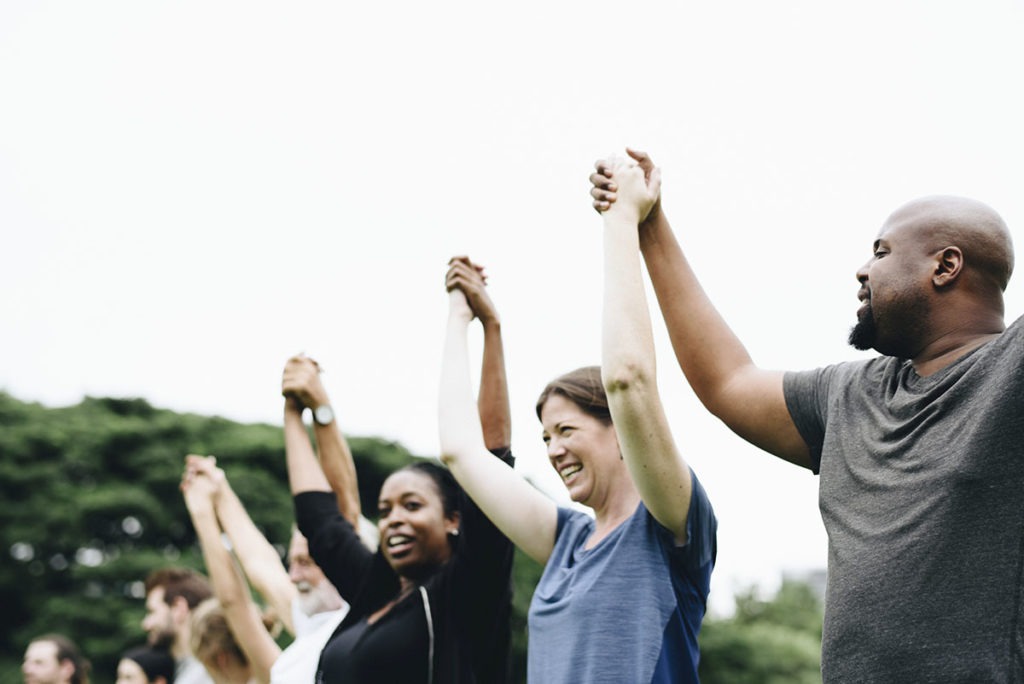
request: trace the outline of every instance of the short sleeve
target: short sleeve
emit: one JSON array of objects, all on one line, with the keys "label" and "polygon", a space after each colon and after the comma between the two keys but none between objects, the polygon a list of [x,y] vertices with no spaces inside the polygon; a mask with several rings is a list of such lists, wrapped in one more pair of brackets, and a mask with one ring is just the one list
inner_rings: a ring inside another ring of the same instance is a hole
[{"label": "short sleeve", "polygon": [[835,373],[835,365],[824,368],[798,372],[787,372],[784,377],[783,388],[786,404],[794,424],[807,445],[810,453],[812,471],[817,474],[820,470],[822,450],[825,434],[829,390],[829,384]]}]

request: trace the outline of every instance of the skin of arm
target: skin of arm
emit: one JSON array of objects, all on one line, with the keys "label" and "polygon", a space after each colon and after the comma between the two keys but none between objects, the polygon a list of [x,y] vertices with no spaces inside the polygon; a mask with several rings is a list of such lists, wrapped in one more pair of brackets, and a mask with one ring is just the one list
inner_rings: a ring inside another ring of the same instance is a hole
[{"label": "skin of arm", "polygon": [[469,367],[467,333],[474,314],[460,288],[456,287],[449,291],[450,309],[446,332],[439,396],[439,428],[442,460],[450,469],[458,482],[491,521],[529,556],[542,564],[546,562],[553,548],[557,523],[557,508],[553,502],[532,486],[505,464],[488,453],[473,397]]},{"label": "skin of arm", "polygon": [[645,505],[653,517],[673,533],[680,544],[686,542],[686,525],[692,486],[690,470],[674,444],[657,388],[654,342],[642,277],[637,230],[638,222],[650,209],[657,196],[658,178],[648,187],[641,168],[621,158],[615,162],[614,171],[620,188],[617,202],[604,213],[604,305],[602,332],[602,376],[623,458]]},{"label": "skin of arm", "polygon": [[[336,496],[342,515],[358,530],[361,512],[357,476],[351,451],[338,426],[337,419],[326,425],[320,425],[314,421],[314,433],[319,451],[319,466]],[[297,405],[301,426],[301,414],[304,407],[314,408],[330,403],[328,395],[321,381],[319,365],[313,360],[302,355],[291,358],[287,363],[282,377],[282,394]],[[299,434],[296,430],[289,431],[288,408],[286,404],[286,447],[307,451],[315,460],[316,456],[304,427],[302,431],[303,439],[299,439]]]},{"label": "skin of arm", "polygon": [[447,289],[459,288],[463,293],[474,315],[480,322],[483,329],[484,343],[480,381],[477,405],[483,431],[485,445],[489,449],[508,447],[511,441],[511,415],[500,317],[486,289],[486,279],[482,268],[472,262],[465,256],[456,256],[449,261],[449,271],[445,281]]},{"label": "skin of arm", "polygon": [[284,413],[284,426],[286,461],[290,487],[293,496],[300,493],[310,491],[331,492],[331,487],[322,469],[310,442],[308,434],[302,420],[302,407],[294,399],[286,398]]},{"label": "skin of arm", "polygon": [[[693,390],[707,408],[737,434],[758,447],[797,465],[810,467],[809,451],[793,422],[785,403],[782,372],[765,370],[756,366],[745,348],[716,309],[701,286],[681,249],[658,200],[639,228],[639,243],[678,362]],[[612,169],[606,161],[599,161],[591,178],[595,210],[603,211],[615,203],[617,187]],[[626,150],[643,170],[649,183],[658,171],[644,152]]]},{"label": "skin of arm", "polygon": [[250,583],[278,615],[289,633],[296,634],[291,612],[291,604],[298,594],[275,548],[270,544],[256,526],[219,468],[216,471],[223,478],[216,501],[216,512],[222,528],[230,540],[236,557]]},{"label": "skin of arm", "polygon": [[235,640],[246,656],[252,668],[253,676],[260,682],[270,682],[270,670],[280,653],[280,649],[264,626],[243,578],[221,538],[221,531],[216,514],[215,500],[218,495],[218,487],[208,471],[212,464],[206,457],[190,455],[186,457],[186,467],[181,487],[197,535],[213,588]]}]

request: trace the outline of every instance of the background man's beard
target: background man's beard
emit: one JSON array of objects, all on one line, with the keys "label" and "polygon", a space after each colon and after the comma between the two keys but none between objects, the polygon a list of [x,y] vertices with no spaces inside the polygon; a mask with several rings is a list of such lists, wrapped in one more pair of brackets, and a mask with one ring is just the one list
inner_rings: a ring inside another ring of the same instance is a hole
[{"label": "background man's beard", "polygon": [[323,580],[316,587],[312,587],[307,583],[301,583],[297,586],[301,587],[310,586],[309,591],[300,591],[298,597],[299,607],[304,614],[308,616],[341,608],[342,601],[335,588],[328,581]]}]

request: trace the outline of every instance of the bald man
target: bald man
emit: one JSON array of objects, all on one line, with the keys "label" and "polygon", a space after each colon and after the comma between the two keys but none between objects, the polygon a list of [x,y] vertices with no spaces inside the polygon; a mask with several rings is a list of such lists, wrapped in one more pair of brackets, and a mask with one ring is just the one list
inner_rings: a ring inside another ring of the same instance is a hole
[{"label": "bald man", "polygon": [[[849,341],[858,349],[874,349],[882,356],[794,374],[760,369],[712,305],[693,273],[658,203],[639,226],[641,249],[682,370],[704,405],[739,435],[768,452],[820,474],[820,508],[830,544],[822,661],[824,682],[1024,682],[1024,429],[1024,318],[1005,328],[1003,294],[1014,265],[1009,230],[995,211],[978,201],[955,197],[927,197],[908,203],[889,216],[872,242],[872,257],[856,272],[861,303]],[[615,200],[615,181],[604,161],[591,176],[594,207],[601,212]],[[661,176],[645,153],[629,151],[655,186]]]}]

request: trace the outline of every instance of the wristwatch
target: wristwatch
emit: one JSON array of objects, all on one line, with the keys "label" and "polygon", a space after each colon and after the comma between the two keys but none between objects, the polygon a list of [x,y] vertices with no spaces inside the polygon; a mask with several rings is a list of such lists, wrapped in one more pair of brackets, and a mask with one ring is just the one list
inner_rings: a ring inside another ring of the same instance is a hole
[{"label": "wristwatch", "polygon": [[322,426],[328,425],[334,421],[335,417],[332,407],[328,404],[323,404],[313,409],[313,418],[316,423]]}]

